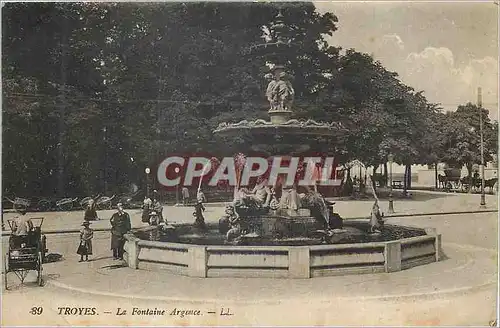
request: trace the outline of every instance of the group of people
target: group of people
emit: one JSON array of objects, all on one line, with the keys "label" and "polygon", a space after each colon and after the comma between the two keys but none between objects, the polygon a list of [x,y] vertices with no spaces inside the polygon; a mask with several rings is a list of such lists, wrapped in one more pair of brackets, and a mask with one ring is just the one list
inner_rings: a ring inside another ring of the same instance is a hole
[{"label": "group of people", "polygon": [[150,214],[154,211],[159,218],[160,223],[161,222],[165,222],[164,218],[163,217],[163,208],[159,200],[158,192],[155,190],[153,191],[153,195],[151,198],[147,196],[145,197],[142,208],[143,208],[142,217],[142,222],[149,222],[150,218]]},{"label": "group of people", "polygon": [[[110,220],[111,228],[111,247],[113,258],[113,260],[123,260],[125,236],[131,229],[131,222],[129,214],[125,212],[122,203],[117,203],[117,211],[112,216]],[[93,230],[90,226],[92,220],[98,220],[97,213],[95,209],[95,201],[90,201],[86,210],[85,211],[84,220],[82,224],[82,228],[80,231],[80,241],[77,250],[77,254],[81,256],[79,262],[88,261],[88,256],[93,254],[92,246]]]},{"label": "group of people", "polygon": [[[114,260],[122,260],[124,252],[125,236],[131,229],[130,215],[123,210],[123,206],[120,202],[117,206],[117,211],[112,216],[110,220],[111,228],[111,248]],[[80,234],[80,242],[76,252],[80,257],[80,262],[88,261],[88,256],[92,254],[92,247],[93,231],[90,226],[92,221],[99,220],[97,213],[95,199],[91,199],[88,204],[84,214],[84,220]],[[159,200],[158,192],[155,189],[151,198],[146,197],[143,204],[142,221],[149,222],[149,216],[151,211],[155,211],[159,217],[160,222],[165,222],[163,215],[163,208]],[[195,218],[195,226],[205,229],[206,227],[203,215],[205,208],[203,204],[206,200],[204,193],[198,188],[197,197],[197,201],[193,215]],[[183,197],[186,204],[189,197],[189,193],[183,190]]]}]

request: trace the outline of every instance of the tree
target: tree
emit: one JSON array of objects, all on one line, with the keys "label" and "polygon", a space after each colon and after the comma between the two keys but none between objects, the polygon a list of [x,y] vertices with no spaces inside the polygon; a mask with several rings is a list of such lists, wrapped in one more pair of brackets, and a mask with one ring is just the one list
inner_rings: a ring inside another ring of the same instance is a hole
[{"label": "tree", "polygon": [[[221,119],[233,120],[262,116],[267,108],[263,93],[264,57],[257,55],[247,56],[246,50],[262,41],[263,28],[278,13],[274,4],[193,3],[131,4],[72,4],[10,3],[3,8],[4,49],[2,66],[4,81],[12,79],[14,87],[21,80],[30,81],[35,87],[4,88],[4,98],[9,109],[3,123],[9,127],[3,137],[7,147],[30,149],[20,157],[13,151],[4,152],[4,163],[13,163],[5,169],[12,173],[5,184],[12,192],[21,193],[26,189],[53,190],[59,193],[90,193],[107,185],[118,187],[143,172],[140,168],[155,163],[165,153],[180,149],[188,151],[206,150],[219,151],[224,148],[212,137],[212,130]],[[285,7],[286,16],[307,36],[300,36],[302,47],[308,47],[331,29],[333,15],[317,15],[312,4],[302,3]],[[40,157],[34,156],[30,142],[35,137],[40,146]],[[26,165],[33,158],[33,166],[29,175]],[[316,59],[310,56],[295,67]],[[40,135],[36,130],[47,127],[47,131]],[[41,183],[45,176],[49,184]],[[27,182],[22,187],[19,179]]]},{"label": "tree", "polygon": [[[222,142],[211,133],[220,122],[246,119],[267,118],[268,105],[264,95],[266,63],[279,55],[295,78],[293,82],[296,93],[294,116],[300,118],[339,122],[345,131],[324,143],[316,143],[343,163],[356,158],[372,166],[385,160],[388,152],[394,152],[398,162],[426,161],[419,138],[426,137],[428,126],[426,119],[433,110],[424,97],[399,81],[396,73],[390,72],[369,56],[351,49],[341,54],[341,49],[327,44],[324,37],[337,31],[337,17],[331,13],[319,15],[311,3],[290,3],[278,6],[272,3],[187,3],[139,4],[126,3],[9,3],[4,6],[3,96],[7,105],[4,117],[4,163],[9,163],[5,185],[14,192],[21,193],[25,189],[49,190],[82,195],[99,191],[120,192],[130,183],[142,180],[144,168],[158,163],[165,155],[182,150],[188,152],[208,151],[215,155],[229,154],[242,145]],[[285,37],[292,41],[286,51],[273,53],[260,46],[266,37],[276,37],[276,16],[280,8],[287,28]],[[30,149],[25,153],[15,153],[18,148]],[[20,188],[19,179],[27,182]]]},{"label": "tree", "polygon": [[472,175],[473,164],[481,164],[480,141],[480,115],[482,115],[483,123],[484,149],[484,157],[485,163],[491,161],[497,152],[498,144],[498,124],[493,124],[488,115],[488,110],[469,103],[467,104],[458,106],[457,111],[446,113],[441,130],[443,140],[442,161],[450,165],[458,167],[466,166],[468,171],[468,177]]}]

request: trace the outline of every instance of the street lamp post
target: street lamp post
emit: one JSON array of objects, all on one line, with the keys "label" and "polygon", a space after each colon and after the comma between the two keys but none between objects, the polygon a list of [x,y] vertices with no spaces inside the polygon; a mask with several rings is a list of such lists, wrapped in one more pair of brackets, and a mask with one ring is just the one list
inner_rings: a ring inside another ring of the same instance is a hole
[{"label": "street lamp post", "polygon": [[149,181],[150,175],[149,177],[150,172],[150,168],[148,166],[145,170],[147,181],[147,195],[146,193],[147,198],[149,198],[150,192],[150,185]]},{"label": "street lamp post", "polygon": [[484,207],[486,205],[485,198],[485,189],[484,168],[484,148],[483,129],[482,108],[482,100],[481,89],[479,86],[478,91],[478,105],[479,109],[480,129],[480,143],[481,165],[481,195],[480,206]]},{"label": "street lamp post", "polygon": [[[176,189],[176,206],[179,206],[180,205],[179,194],[179,184],[177,184]],[[178,173],[180,170],[177,166],[174,170],[175,173]]]},{"label": "street lamp post", "polygon": [[107,168],[107,135],[106,137],[107,129],[105,125],[102,130],[103,131],[103,135],[104,153],[104,194],[108,193],[107,192],[108,186],[108,180],[107,173],[108,175]]},{"label": "street lamp post", "polygon": [[389,203],[388,213],[393,214],[391,213],[395,213],[394,209],[393,200],[393,190],[392,175],[392,171],[393,155],[391,154],[388,155],[389,167],[389,182],[390,186]]}]

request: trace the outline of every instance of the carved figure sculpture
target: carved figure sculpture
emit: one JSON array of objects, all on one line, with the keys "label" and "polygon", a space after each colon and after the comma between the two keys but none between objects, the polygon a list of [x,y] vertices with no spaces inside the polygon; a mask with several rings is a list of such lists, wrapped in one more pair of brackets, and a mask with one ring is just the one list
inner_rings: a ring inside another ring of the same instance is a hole
[{"label": "carved figure sculpture", "polygon": [[289,189],[283,189],[283,192],[280,201],[280,206],[279,204],[280,209],[290,209],[295,211],[301,208],[301,200],[298,193],[297,192],[295,186]]},{"label": "carved figure sculpture", "polygon": [[376,199],[374,204],[372,208],[370,222],[370,232],[374,233],[375,232],[381,232],[379,231],[383,228],[384,222],[383,217],[383,213],[381,213],[380,208],[378,204],[378,199]]},{"label": "carved figure sculpture", "polygon": [[262,182],[255,186],[253,190],[250,192],[243,188],[239,190],[237,202],[241,203],[253,203],[259,207],[268,207],[271,199],[271,192],[267,184],[267,179],[264,179]]},{"label": "carved figure sculpture", "polygon": [[271,200],[269,204],[269,208],[272,210],[277,210],[279,207],[279,203],[276,197],[276,195],[274,189],[275,188],[270,188],[271,194]]},{"label": "carved figure sculpture", "polygon": [[241,235],[241,220],[231,205],[226,206],[225,214],[219,221],[219,232],[226,235],[226,241],[230,242],[231,241],[237,238]]},{"label": "carved figure sculpture", "polygon": [[266,90],[266,96],[270,104],[270,110],[276,110],[278,105],[278,102],[276,97],[274,93],[274,89],[277,83],[277,81],[273,76],[271,73],[265,75],[265,78],[270,81]]},{"label": "carved figure sculpture", "polygon": [[291,110],[294,98],[294,90],[291,83],[288,79],[288,75],[284,72],[280,72],[277,76],[277,80],[274,85],[271,93],[272,105],[277,103],[277,108],[275,109],[282,110]]}]

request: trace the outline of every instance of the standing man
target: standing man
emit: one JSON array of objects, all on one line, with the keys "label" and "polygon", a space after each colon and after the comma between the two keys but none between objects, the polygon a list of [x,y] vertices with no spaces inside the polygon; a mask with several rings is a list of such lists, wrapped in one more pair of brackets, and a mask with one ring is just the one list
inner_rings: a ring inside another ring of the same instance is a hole
[{"label": "standing man", "polygon": [[84,214],[84,220],[86,221],[90,221],[99,220],[96,209],[96,203],[94,199],[90,199],[92,200],[89,200],[87,207]]},{"label": "standing man", "polygon": [[111,226],[111,249],[113,252],[113,259],[115,260],[119,259],[123,260],[124,247],[125,241],[124,235],[131,230],[131,223],[129,214],[124,211],[122,203],[118,203],[117,206],[118,211],[114,214],[110,220]]},{"label": "standing man", "polygon": [[147,223],[149,222],[149,214],[152,207],[152,201],[149,197],[145,196],[145,197],[142,208],[143,209],[141,219],[142,217],[142,222]]},{"label": "standing man", "polygon": [[157,191],[155,190],[154,189],[152,203],[151,208],[154,212],[155,210],[159,216],[160,220],[160,222],[165,222],[164,218],[163,217],[163,208],[159,200],[159,195]]}]

